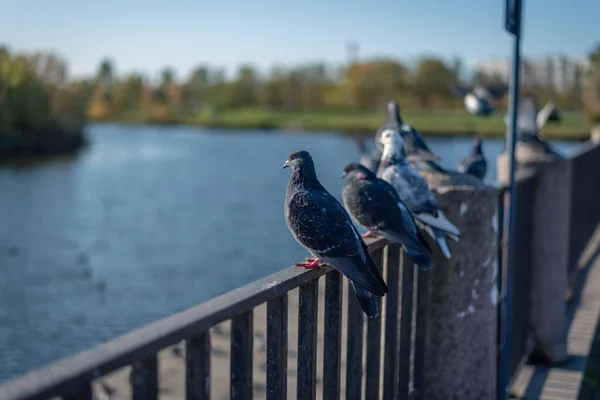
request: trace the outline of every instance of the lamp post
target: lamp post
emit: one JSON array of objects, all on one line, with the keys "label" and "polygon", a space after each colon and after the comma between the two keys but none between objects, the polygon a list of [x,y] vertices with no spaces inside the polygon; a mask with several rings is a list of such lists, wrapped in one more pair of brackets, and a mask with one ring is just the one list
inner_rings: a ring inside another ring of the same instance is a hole
[{"label": "lamp post", "polygon": [[510,125],[507,130],[506,138],[509,163],[509,196],[507,229],[503,230],[508,234],[507,253],[507,268],[504,291],[504,298],[503,305],[504,309],[502,347],[500,368],[499,397],[503,400],[508,398],[510,343],[510,295],[513,270],[512,262],[514,250],[514,237],[513,233],[515,201],[515,155],[517,132],[517,117],[519,98],[519,87],[521,32],[522,10],[522,0],[506,0],[505,15],[505,30],[513,36],[513,63],[511,83],[509,89],[509,111]]}]

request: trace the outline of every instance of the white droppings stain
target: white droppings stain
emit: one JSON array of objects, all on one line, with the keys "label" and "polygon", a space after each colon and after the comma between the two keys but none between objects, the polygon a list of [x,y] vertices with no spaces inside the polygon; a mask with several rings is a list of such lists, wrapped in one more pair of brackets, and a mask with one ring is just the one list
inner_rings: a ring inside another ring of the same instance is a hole
[{"label": "white droppings stain", "polygon": [[493,216],[492,217],[492,228],[497,235],[498,232],[498,215],[497,211],[495,211]]},{"label": "white droppings stain", "polygon": [[497,306],[498,302],[499,292],[498,294],[498,289],[496,285],[493,285],[492,289],[490,293],[490,297],[491,303],[493,306]]},{"label": "white droppings stain", "polygon": [[477,300],[479,296],[475,287],[474,289],[473,287],[472,292],[472,296],[473,300]]},{"label": "white droppings stain", "polygon": [[466,203],[461,203],[460,208],[460,215],[464,215],[467,211],[469,207],[468,206]]},{"label": "white droppings stain", "polygon": [[498,270],[498,265],[497,260],[494,260],[493,264],[492,265],[493,270],[492,275],[492,279],[491,277],[492,282],[495,282],[497,278]]},{"label": "white droppings stain", "polygon": [[459,312],[456,315],[456,317],[461,319],[465,317],[469,314],[473,314],[475,311],[475,309],[470,303],[466,310]]},{"label": "white droppings stain", "polygon": [[463,277],[464,276],[464,272],[462,269],[459,274],[460,277]]},{"label": "white droppings stain", "polygon": [[489,265],[490,265],[493,259],[494,258],[490,257],[487,259],[486,260],[483,265],[483,268],[485,268]]},{"label": "white droppings stain", "polygon": [[274,282],[270,282],[263,285],[264,290],[265,289],[268,289],[273,287],[279,284],[279,282],[277,281],[272,281]]}]

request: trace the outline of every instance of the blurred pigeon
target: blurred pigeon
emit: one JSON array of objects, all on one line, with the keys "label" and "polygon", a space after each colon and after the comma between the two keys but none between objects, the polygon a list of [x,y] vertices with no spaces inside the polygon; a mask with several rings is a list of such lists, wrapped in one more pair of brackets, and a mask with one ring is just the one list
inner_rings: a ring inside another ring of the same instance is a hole
[{"label": "blurred pigeon", "polygon": [[381,154],[380,150],[375,146],[369,148],[366,143],[365,137],[362,135],[356,136],[356,139],[358,148],[361,155],[360,158],[360,164],[361,164],[370,170],[376,172],[380,162]]},{"label": "blurred pigeon", "polygon": [[468,173],[478,178],[483,181],[487,171],[487,162],[484,155],[482,151],[482,142],[480,138],[476,137],[474,140],[472,149],[470,153],[467,157],[463,159],[460,165],[458,166],[457,171],[461,173]]},{"label": "blurred pigeon", "polygon": [[449,259],[451,253],[443,234],[458,242],[460,231],[445,217],[439,208],[437,201],[424,178],[414,169],[407,162],[402,136],[392,129],[382,132],[381,138],[384,148],[380,167],[384,168],[381,178],[392,185],[401,199],[416,219],[435,241],[443,254]]},{"label": "blurred pigeon", "polygon": [[[517,159],[534,159],[555,160],[565,158],[539,137],[539,127],[537,105],[536,101],[533,97],[529,96],[520,101],[517,118],[517,132],[516,155]],[[507,115],[504,120],[507,127],[510,126],[510,119]]]},{"label": "blurred pigeon", "polygon": [[452,90],[462,98],[466,109],[470,114],[485,117],[491,115],[494,109],[490,103],[491,98],[498,98],[503,96],[508,89],[508,86],[504,84],[500,85],[490,85],[486,86],[476,85],[471,92],[464,86],[458,83],[452,85]]},{"label": "blurred pigeon", "polygon": [[422,269],[431,268],[430,247],[417,228],[413,217],[399,197],[395,189],[387,182],[377,178],[374,173],[358,163],[349,163],[344,168],[342,178],[347,178],[342,193],[342,198],[344,205],[350,214],[365,228],[369,230],[363,237],[367,237],[373,234],[381,235],[390,241],[402,246],[413,262]]},{"label": "blurred pigeon", "polygon": [[[386,122],[380,128],[376,134],[375,141],[381,154],[383,150],[383,145],[381,142],[381,134],[388,129],[393,129],[400,133],[405,143],[405,150],[408,157],[408,161],[416,164],[419,168],[430,172],[447,173],[447,171],[435,161],[441,159],[431,151],[423,139],[420,133],[411,125],[403,122],[400,113],[400,108],[398,103],[391,100],[388,104],[388,114]],[[380,176],[380,169],[376,175]]]},{"label": "blurred pigeon", "polygon": [[302,150],[290,152],[283,168],[291,167],[292,172],[286,193],[284,209],[286,222],[295,239],[314,257],[295,265],[310,268],[322,266],[322,262],[337,270],[349,279],[364,312],[371,318],[376,318],[379,314],[376,295],[382,297],[389,291],[386,284],[368,252],[367,246],[342,205],[322,186],[317,177],[312,158],[308,152]]},{"label": "blurred pigeon", "polygon": [[388,129],[394,129],[400,132],[404,139],[406,147],[406,152],[410,162],[426,161],[435,161],[440,159],[439,157],[432,153],[421,137],[419,132],[415,131],[409,124],[404,123],[401,117],[399,104],[394,101],[389,101],[387,107],[387,118],[385,123],[377,130],[375,137],[375,141],[381,153],[384,150],[380,140],[382,132]]}]

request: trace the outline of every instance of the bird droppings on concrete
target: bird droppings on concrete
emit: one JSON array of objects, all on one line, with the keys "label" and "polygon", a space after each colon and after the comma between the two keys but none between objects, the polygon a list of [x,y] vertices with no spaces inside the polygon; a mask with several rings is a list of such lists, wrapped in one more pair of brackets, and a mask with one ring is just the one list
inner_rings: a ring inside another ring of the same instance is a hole
[{"label": "bird droppings on concrete", "polygon": [[491,304],[495,307],[498,303],[498,299],[499,295],[498,289],[496,285],[494,285],[491,290],[490,295]]},{"label": "bird droppings on concrete", "polygon": [[495,282],[497,278],[498,270],[498,264],[497,260],[493,260],[495,261],[492,263],[493,272],[492,273],[492,279],[491,277],[492,282]]},{"label": "bird droppings on concrete", "polygon": [[496,209],[492,217],[492,228],[497,235],[498,232],[498,213]]}]

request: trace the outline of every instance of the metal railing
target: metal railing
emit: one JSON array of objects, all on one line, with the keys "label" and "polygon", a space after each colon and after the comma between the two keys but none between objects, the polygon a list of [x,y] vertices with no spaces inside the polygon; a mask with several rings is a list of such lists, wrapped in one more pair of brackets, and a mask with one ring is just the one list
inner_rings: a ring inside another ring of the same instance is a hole
[{"label": "metal railing", "polygon": [[[286,399],[288,392],[288,297],[291,290],[298,289],[297,399],[314,399],[317,389],[317,363],[322,363],[323,376],[320,389],[324,399],[339,399],[342,391],[342,378],[345,378],[345,399],[378,398],[381,390],[383,399],[400,399],[417,398],[422,381],[427,315],[428,289],[428,274],[414,268],[399,247],[379,239],[367,241],[369,250],[388,283],[389,293],[384,297],[380,318],[366,320],[354,292],[347,291],[347,285],[339,273],[330,269],[307,269],[291,267],[108,342],[12,380],[0,386],[0,399],[45,399],[59,396],[65,399],[93,399],[93,381],[123,367],[131,367],[130,386],[133,399],[158,399],[160,377],[158,351],[185,340],[185,399],[211,399],[211,328],[224,321],[230,320],[230,398],[235,399],[251,399],[256,378],[254,374],[254,309],[266,302],[266,399]],[[317,360],[318,334],[323,334],[323,357]],[[319,301],[324,301],[324,323],[319,325]],[[325,274],[324,294],[319,292],[319,279]],[[345,354],[342,354],[342,332],[346,331]]]}]

